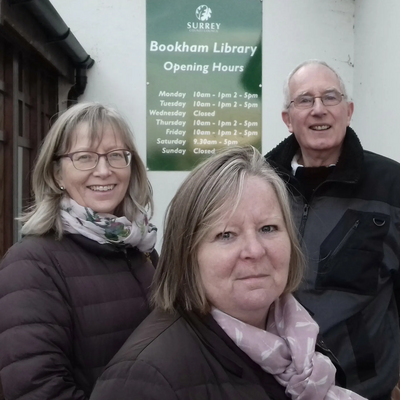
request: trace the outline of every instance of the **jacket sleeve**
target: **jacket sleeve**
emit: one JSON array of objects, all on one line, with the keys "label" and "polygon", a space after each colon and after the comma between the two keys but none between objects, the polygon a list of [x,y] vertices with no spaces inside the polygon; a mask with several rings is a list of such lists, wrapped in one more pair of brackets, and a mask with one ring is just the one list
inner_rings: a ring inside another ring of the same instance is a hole
[{"label": "jacket sleeve", "polygon": [[393,287],[395,299],[396,301],[398,314],[399,322],[400,324],[400,272],[396,272],[393,276],[394,283]]},{"label": "jacket sleeve", "polygon": [[399,322],[400,324],[400,224],[396,224],[397,229],[396,233],[397,233],[396,241],[394,242],[396,245],[396,253],[397,257],[394,259],[395,261],[392,273],[393,286],[393,290],[395,299],[397,305],[397,309]]},{"label": "jacket sleeve", "polygon": [[166,378],[155,368],[147,363],[140,360],[134,361],[126,361],[120,362],[106,369],[98,380],[89,400],[131,400],[135,399],[146,400],[177,400],[178,398]]},{"label": "jacket sleeve", "polygon": [[84,400],[88,397],[76,385],[73,378],[72,357],[72,320],[65,293],[60,290],[62,279],[54,266],[33,258],[25,258],[22,254],[18,255],[18,249],[8,253],[0,267],[0,373],[5,399],[10,400],[21,399],[28,400],[33,399]]}]

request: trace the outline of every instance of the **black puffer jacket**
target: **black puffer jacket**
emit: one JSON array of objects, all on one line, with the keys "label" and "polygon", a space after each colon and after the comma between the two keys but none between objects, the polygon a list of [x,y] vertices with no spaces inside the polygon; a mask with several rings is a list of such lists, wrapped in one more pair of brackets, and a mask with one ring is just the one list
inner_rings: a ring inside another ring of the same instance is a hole
[{"label": "black puffer jacket", "polygon": [[[149,313],[148,293],[155,267],[149,257],[134,248],[122,250],[110,245],[101,245],[80,235],[65,235],[61,241],[56,241],[53,236],[39,237],[27,237],[10,249],[0,265],[0,372],[5,398],[9,400],[22,398],[26,400],[37,399],[82,400],[88,398],[96,380],[106,365],[133,331]],[[156,262],[158,257],[154,251],[152,258]]]},{"label": "black puffer jacket", "polygon": [[[160,400],[287,400],[283,387],[270,375],[264,371],[234,344],[210,314],[202,318],[193,313],[179,312],[168,314],[156,309],[130,337],[107,367],[97,382],[90,400]],[[330,352],[318,345],[317,350],[331,357]]]}]

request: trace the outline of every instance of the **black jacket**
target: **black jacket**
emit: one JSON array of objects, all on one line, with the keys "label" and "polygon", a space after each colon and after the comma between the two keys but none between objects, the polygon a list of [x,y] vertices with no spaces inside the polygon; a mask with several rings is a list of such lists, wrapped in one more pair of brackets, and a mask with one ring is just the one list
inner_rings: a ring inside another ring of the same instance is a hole
[{"label": "black jacket", "polygon": [[[243,352],[233,342],[210,315],[200,317],[193,313],[181,312],[169,314],[156,309],[131,336],[113,359],[97,382],[90,400],[160,400],[287,400],[284,389],[273,376],[266,373]],[[318,346],[318,350],[328,354]]]},{"label": "black jacket", "polygon": [[388,398],[399,377],[400,339],[398,310],[395,298],[399,298],[400,228],[400,164],[394,161],[363,149],[352,128],[348,128],[337,164],[327,179],[316,188],[307,202],[302,185],[291,173],[291,160],[300,147],[293,134],[266,155],[267,161],[276,168],[292,193],[292,205],[295,221],[300,233],[303,249],[307,257],[308,265],[304,281],[295,296],[311,313],[320,326],[322,335],[328,346],[337,357],[346,374],[348,388],[370,399]]},{"label": "black jacket", "polygon": [[35,399],[83,400],[89,397],[96,380],[106,365],[133,331],[149,313],[148,293],[155,267],[147,256],[134,248],[123,250],[110,245],[101,245],[80,235],[67,235],[57,242],[53,236],[39,237],[27,237],[10,249],[0,265],[0,375],[6,400],[22,399],[26,400]]}]

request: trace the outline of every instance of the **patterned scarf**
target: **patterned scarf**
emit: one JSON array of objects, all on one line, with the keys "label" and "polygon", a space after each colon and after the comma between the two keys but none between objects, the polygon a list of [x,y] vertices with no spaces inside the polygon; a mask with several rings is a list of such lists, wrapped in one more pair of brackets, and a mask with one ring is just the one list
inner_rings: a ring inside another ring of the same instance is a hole
[{"label": "patterned scarf", "polygon": [[215,308],[211,312],[212,316],[221,327],[240,349],[244,352],[265,371],[273,375],[280,384],[285,387],[285,393],[294,400],[366,400],[359,395],[346,389],[335,386],[335,376],[336,370],[329,358],[315,351],[316,341],[319,327],[304,308],[299,304],[291,294],[286,294],[277,299],[270,307],[266,330],[260,329],[236,319]]},{"label": "patterned scarf", "polygon": [[157,228],[148,222],[146,213],[138,213],[136,219],[132,224],[126,217],[117,217],[113,215],[104,213],[97,213],[89,208],[81,206],[73,200],[67,196],[64,196],[60,203],[62,221],[64,230],[73,234],[80,234],[99,243],[103,244],[107,243],[123,245],[136,246],[141,252],[151,252],[154,248],[157,237]]}]

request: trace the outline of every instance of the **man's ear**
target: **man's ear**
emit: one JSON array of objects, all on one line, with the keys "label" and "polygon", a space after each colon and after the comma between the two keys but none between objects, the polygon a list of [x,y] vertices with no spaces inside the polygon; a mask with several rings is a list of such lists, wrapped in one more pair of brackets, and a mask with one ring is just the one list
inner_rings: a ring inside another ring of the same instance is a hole
[{"label": "man's ear", "polygon": [[290,133],[293,133],[293,128],[291,123],[291,119],[288,111],[282,111],[282,119],[283,121],[287,126]]},{"label": "man's ear", "polygon": [[347,126],[351,125],[350,124],[351,120],[354,110],[354,103],[352,102],[348,102],[347,107],[347,115],[348,113]]}]

